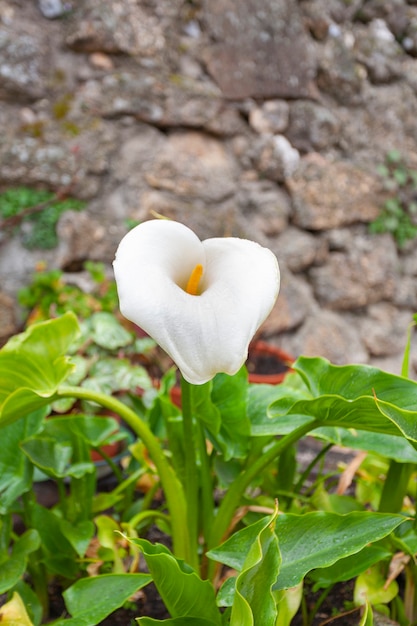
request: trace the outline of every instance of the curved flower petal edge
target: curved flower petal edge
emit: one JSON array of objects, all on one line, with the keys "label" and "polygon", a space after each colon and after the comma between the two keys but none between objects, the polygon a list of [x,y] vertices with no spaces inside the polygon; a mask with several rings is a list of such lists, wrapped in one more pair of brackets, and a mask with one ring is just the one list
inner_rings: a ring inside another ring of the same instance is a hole
[{"label": "curved flower petal edge", "polygon": [[171,357],[187,381],[194,384],[203,384],[219,373],[235,374],[245,362],[250,341],[273,307],[279,291],[280,277],[277,259],[271,251],[252,241],[236,238],[214,238],[200,241],[196,234],[182,223],[166,220],[150,220],[134,228],[121,241],[113,264],[122,314],[149,334]]}]

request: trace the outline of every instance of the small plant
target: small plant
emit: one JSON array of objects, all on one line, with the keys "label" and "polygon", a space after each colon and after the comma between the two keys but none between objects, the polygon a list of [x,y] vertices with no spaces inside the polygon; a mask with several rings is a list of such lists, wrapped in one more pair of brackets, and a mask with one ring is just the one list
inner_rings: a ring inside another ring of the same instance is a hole
[{"label": "small plant", "polygon": [[82,210],[86,204],[79,200],[68,198],[63,194],[59,193],[55,194],[46,190],[24,187],[8,188],[8,190],[0,194],[0,230],[8,228],[20,228],[23,244],[27,249],[54,249],[58,243],[58,238],[56,232],[56,225],[62,213],[68,210]]},{"label": "small plant", "polygon": [[385,189],[389,192],[389,196],[385,202],[378,217],[370,225],[370,231],[375,234],[388,232],[392,234],[397,244],[398,248],[402,249],[408,240],[416,238],[417,232],[417,171],[408,167],[399,151],[393,150],[386,154],[385,163],[378,166],[378,172],[383,180]]},{"label": "small plant", "polygon": [[118,303],[116,285],[114,280],[109,280],[106,276],[104,264],[87,260],[84,264],[84,268],[88,273],[93,283],[91,290],[87,293],[75,285],[68,284],[64,279],[62,271],[58,269],[46,270],[41,266],[36,271],[30,284],[19,291],[18,296],[19,304],[30,313],[28,322],[43,321],[72,310],[79,317],[83,319],[98,311],[115,312]]}]

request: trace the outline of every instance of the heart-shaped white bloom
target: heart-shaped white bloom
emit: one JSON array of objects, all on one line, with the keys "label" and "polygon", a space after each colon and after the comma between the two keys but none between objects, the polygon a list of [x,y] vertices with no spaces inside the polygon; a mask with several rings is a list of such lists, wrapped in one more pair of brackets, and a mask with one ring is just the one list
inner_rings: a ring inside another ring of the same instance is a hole
[{"label": "heart-shaped white bloom", "polygon": [[[143,329],[169,354],[187,381],[194,384],[203,384],[220,372],[232,375],[237,372],[246,360],[249,343],[256,331],[271,311],[279,291],[280,277],[277,259],[271,251],[252,241],[236,238],[214,238],[201,241],[192,230],[177,222],[166,220],[150,220],[132,229],[121,241],[113,264],[122,314]],[[198,272],[202,269],[201,279]]]}]

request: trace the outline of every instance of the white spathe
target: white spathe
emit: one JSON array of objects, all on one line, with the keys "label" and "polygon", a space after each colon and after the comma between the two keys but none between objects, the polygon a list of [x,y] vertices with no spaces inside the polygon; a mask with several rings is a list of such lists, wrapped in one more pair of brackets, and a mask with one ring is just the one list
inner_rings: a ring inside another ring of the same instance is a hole
[{"label": "white spathe", "polygon": [[[279,291],[280,277],[277,259],[271,251],[252,241],[236,238],[214,238],[201,241],[192,230],[180,223],[168,220],[152,220],[143,223],[131,230],[121,241],[113,264],[122,314],[149,334],[171,357],[187,381],[194,384],[203,384],[220,372],[234,375],[245,362],[250,341],[273,307]],[[185,290],[189,279],[197,264],[203,265],[203,275],[199,284],[199,295],[192,295]]]}]

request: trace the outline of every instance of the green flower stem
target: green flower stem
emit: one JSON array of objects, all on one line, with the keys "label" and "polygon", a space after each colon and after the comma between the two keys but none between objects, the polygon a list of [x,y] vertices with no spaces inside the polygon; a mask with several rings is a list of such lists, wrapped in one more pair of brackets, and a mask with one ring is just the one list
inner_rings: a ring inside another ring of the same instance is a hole
[{"label": "green flower stem", "polygon": [[[34,590],[41,604],[44,619],[49,616],[48,574],[47,569],[43,561],[44,557],[41,547],[28,555],[27,569],[33,583]],[[26,528],[36,528],[36,526],[32,521],[32,514],[36,501],[33,490],[22,494],[23,516]]]},{"label": "green flower stem", "polygon": [[207,451],[207,445],[205,433],[203,425],[200,423],[198,426],[198,431],[197,435],[198,439],[198,445],[200,454],[201,476],[201,500],[202,520],[201,524],[204,538],[206,542],[212,527],[214,512],[213,485],[212,476],[212,470],[209,457]]},{"label": "green flower stem", "polygon": [[126,525],[133,529],[145,522],[147,522],[159,519],[165,522],[169,527],[170,523],[170,519],[169,516],[160,511],[156,510],[146,510],[138,513],[128,521]]},{"label": "green flower stem", "polygon": [[404,498],[407,493],[407,489],[410,477],[415,469],[415,464],[411,463],[400,463],[391,459],[381,496],[379,506],[379,512],[397,513],[401,511]]},{"label": "green flower stem", "polygon": [[183,488],[171,466],[165,456],[157,439],[147,425],[134,411],[114,397],[80,387],[65,386],[60,388],[57,393],[58,397],[68,397],[92,401],[118,414],[144,443],[157,469],[163,487],[167,505],[171,518],[172,535],[174,552],[177,557],[182,558],[188,563],[194,560],[193,551],[188,538],[188,530],[184,524],[187,508]]},{"label": "green flower stem", "polygon": [[198,556],[198,530],[199,492],[199,476],[198,474],[194,433],[195,427],[192,410],[192,398],[193,386],[181,376],[181,397],[182,413],[184,456],[185,471],[184,480],[184,489],[187,505],[187,523],[190,543],[193,548],[193,560],[188,563],[198,571],[199,567]]},{"label": "green flower stem", "polygon": [[[219,508],[213,524],[208,544],[208,549],[214,548],[221,543],[225,536],[243,495],[245,491],[255,477],[260,473],[280,454],[287,448],[303,437],[307,433],[312,430],[312,424],[310,422],[301,426],[292,432],[277,441],[241,473],[235,480],[227,492]],[[320,426],[319,422],[314,422],[314,429]]]}]

